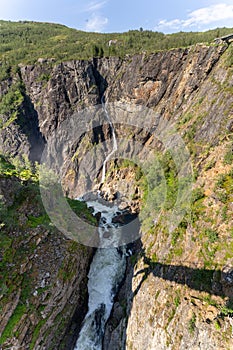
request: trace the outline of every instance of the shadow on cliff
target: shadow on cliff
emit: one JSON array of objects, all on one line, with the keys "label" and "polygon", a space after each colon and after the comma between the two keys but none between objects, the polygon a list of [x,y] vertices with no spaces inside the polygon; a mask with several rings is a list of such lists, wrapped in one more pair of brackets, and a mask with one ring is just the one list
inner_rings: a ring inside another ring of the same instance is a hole
[{"label": "shadow on cliff", "polygon": [[[191,289],[201,292],[206,292],[212,295],[224,297],[228,297],[227,307],[232,304],[233,274],[233,270],[210,269],[200,268],[200,264],[194,264],[193,267],[188,267],[180,264],[180,265],[165,264],[158,262],[153,262],[150,258],[146,256],[145,250],[143,249],[141,239],[134,243],[134,255],[128,258],[127,270],[125,279],[115,299],[114,307],[110,318],[107,324],[103,346],[104,350],[126,350],[127,331],[128,319],[131,313],[133,301],[140,290],[143,284],[150,274],[157,278],[161,278],[165,281],[173,282],[187,286]],[[134,272],[134,267],[142,258],[144,267],[135,273]],[[141,276],[141,278],[136,286],[132,284],[133,278]],[[121,345],[116,340],[116,332],[120,332],[120,337]],[[120,329],[116,330],[116,327],[121,323]],[[119,310],[123,308],[123,312]]]},{"label": "shadow on cliff", "polygon": [[40,131],[38,114],[34,107],[34,106],[30,98],[27,94],[24,94],[24,99],[22,111],[20,115],[17,120],[17,124],[18,124],[21,132],[27,137],[30,147],[28,157],[31,162],[40,161],[45,144],[45,139]]},{"label": "shadow on cliff", "polygon": [[189,267],[182,265],[175,265],[163,264],[159,262],[154,262],[149,258],[146,255],[144,250],[140,251],[140,255],[143,259],[145,265],[148,265],[133,276],[142,275],[142,278],[139,284],[135,290],[132,296],[136,296],[140,289],[143,283],[151,273],[155,277],[161,278],[168,281],[188,286],[191,289],[223,297],[225,296],[222,286],[220,282],[223,272],[219,269],[214,270],[212,269],[208,269],[197,267],[201,265],[197,263],[193,263],[193,267]]},{"label": "shadow on cliff", "polygon": [[[100,74],[98,67],[98,62],[99,62],[98,58],[93,58],[93,63],[92,70],[98,90],[98,104],[101,104],[103,101],[105,104],[105,95],[104,97],[105,92],[108,87],[108,83],[106,79]],[[97,122],[93,121],[93,129],[92,142],[93,144],[104,143],[106,140],[106,135],[111,136],[110,133],[110,128],[106,126],[101,125],[100,126],[98,120]]]},{"label": "shadow on cliff", "polygon": [[97,87],[98,85],[99,95],[99,103],[101,103],[101,100],[104,95],[105,92],[108,86],[107,80],[101,74],[98,67],[99,59],[97,58],[93,58],[93,73],[96,83]]}]

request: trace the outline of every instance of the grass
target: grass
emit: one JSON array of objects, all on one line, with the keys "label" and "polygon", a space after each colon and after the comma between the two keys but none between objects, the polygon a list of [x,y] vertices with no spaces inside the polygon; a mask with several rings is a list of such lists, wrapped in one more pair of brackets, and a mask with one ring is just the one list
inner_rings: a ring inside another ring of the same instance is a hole
[{"label": "grass", "polygon": [[225,62],[227,67],[233,67],[233,47],[232,44],[229,48],[228,52],[227,53],[226,62]]},{"label": "grass", "polygon": [[204,193],[204,189],[199,187],[195,189],[194,189],[192,193],[192,199],[191,197],[192,203],[194,203],[202,199],[204,199],[205,195]]},{"label": "grass", "polygon": [[223,202],[225,204],[231,202],[233,199],[233,169],[226,174],[221,174],[217,179],[215,186],[215,192],[219,200]]},{"label": "grass", "polygon": [[[8,321],[0,339],[1,345],[9,338],[17,337],[18,330],[17,327],[21,322],[22,316],[30,312],[34,314],[36,306],[32,299],[33,277],[28,269],[26,273],[20,272],[22,266],[27,263],[29,257],[35,251],[36,245],[36,241],[31,234],[34,229],[40,226],[40,230],[36,233],[43,231],[43,227],[51,230],[49,217],[44,210],[39,193],[39,186],[36,175],[33,168],[28,164],[17,164],[16,160],[13,165],[10,159],[1,155],[0,158],[0,173],[1,177],[9,180],[13,177],[11,190],[13,196],[11,204],[5,202],[4,196],[0,198],[0,225],[1,229],[0,252],[1,257],[0,266],[1,271],[0,296],[0,310],[11,301],[12,297],[20,287],[21,291],[20,299],[14,312]],[[92,215],[85,203],[74,200],[67,199],[70,206],[76,213],[92,223],[96,225],[96,220]],[[73,260],[69,259],[59,272],[65,280],[70,279],[75,275],[77,271],[73,265]],[[32,341],[29,349],[33,349],[40,330],[46,320],[41,320],[34,329]],[[79,245],[75,242],[70,241],[67,250],[67,256],[73,256],[73,252],[77,252],[77,249],[82,250],[86,248]],[[25,170],[30,176],[26,179],[22,174]],[[19,220],[21,215],[28,220]],[[24,170],[23,166],[28,167]]]},{"label": "grass", "polygon": [[204,235],[207,236],[209,243],[215,243],[218,239],[218,233],[214,230],[208,228],[204,230]]},{"label": "grass", "polygon": [[40,331],[43,325],[46,323],[47,319],[41,319],[38,323],[34,330],[32,337],[31,344],[30,342],[29,349],[32,350],[33,350],[36,342],[38,338]]},{"label": "grass", "polygon": [[5,157],[1,154],[0,155],[0,175],[13,176],[17,174],[17,172],[15,166]]},{"label": "grass", "polygon": [[10,88],[8,89],[7,93],[2,95],[0,99],[0,115],[7,115],[9,116],[7,120],[5,121],[0,116],[0,129],[4,129],[8,127],[13,121],[15,121],[20,113],[20,108],[24,100],[24,87],[20,81],[16,81],[18,82],[12,84]]},{"label": "grass", "polygon": [[216,320],[214,324],[215,328],[217,331],[221,330],[221,325],[219,321],[220,320]]},{"label": "grass", "polygon": [[73,211],[79,216],[85,219],[91,224],[95,226],[97,225],[97,221],[95,217],[92,215],[91,211],[87,206],[85,202],[82,202],[80,201],[67,198],[67,201]]},{"label": "grass", "polygon": [[172,320],[174,317],[176,312],[176,308],[173,308],[171,311],[171,312],[167,320],[167,325],[169,325],[169,324]]},{"label": "grass", "polygon": [[9,320],[0,338],[0,343],[4,343],[8,338],[12,338],[14,334],[14,329],[19,322],[20,320],[27,310],[27,308],[25,305],[19,304],[18,304],[12,315]]},{"label": "grass", "polygon": [[50,222],[50,220],[47,214],[43,214],[43,215],[37,217],[30,215],[29,214],[27,223],[28,227],[33,228],[35,228],[41,225],[43,225],[47,226]]},{"label": "grass", "polygon": [[[133,30],[123,33],[108,33],[104,34],[96,33],[89,33],[69,28],[63,25],[48,23],[41,23],[26,21],[14,22],[4,21],[0,21],[0,34],[1,38],[0,57],[2,64],[0,68],[0,80],[7,79],[11,74],[17,72],[17,66],[19,63],[32,64],[38,61],[38,58],[51,59],[46,63],[49,65],[66,60],[79,59],[89,59],[93,57],[125,56],[142,52],[153,52],[175,48],[185,47],[202,42],[211,43],[214,38],[233,32],[231,28],[223,28],[207,31],[203,33],[199,32],[193,32],[187,33],[183,32],[172,34],[165,34],[142,29],[138,30]],[[116,44],[109,47],[109,40],[117,40]]]},{"label": "grass", "polygon": [[181,300],[180,301],[180,296],[179,292],[176,292],[176,295],[174,299],[174,303],[177,308],[180,304]]},{"label": "grass", "polygon": [[233,317],[233,298],[230,298],[226,304],[226,305],[221,308],[220,312],[220,316],[225,317],[229,316],[232,317]]},{"label": "grass", "polygon": [[194,312],[192,315],[192,317],[189,321],[188,325],[188,329],[190,333],[194,333],[194,332],[196,325],[196,316]]},{"label": "grass", "polygon": [[233,145],[231,145],[224,156],[224,164],[227,165],[231,165],[233,162]]},{"label": "grass", "polygon": [[145,173],[142,177],[140,187],[143,194],[142,203],[142,209],[140,213],[140,217],[143,222],[143,226],[146,231],[151,227],[153,227],[153,218],[156,218],[161,210],[168,211],[173,208],[177,198],[179,181],[178,182],[178,177],[176,165],[174,161],[170,152],[166,151],[165,153],[156,154],[154,157],[154,160],[150,161],[145,168]]},{"label": "grass", "polygon": [[203,300],[209,305],[213,306],[217,308],[219,307],[219,304],[213,299],[212,299],[210,295],[208,295],[204,297]]}]

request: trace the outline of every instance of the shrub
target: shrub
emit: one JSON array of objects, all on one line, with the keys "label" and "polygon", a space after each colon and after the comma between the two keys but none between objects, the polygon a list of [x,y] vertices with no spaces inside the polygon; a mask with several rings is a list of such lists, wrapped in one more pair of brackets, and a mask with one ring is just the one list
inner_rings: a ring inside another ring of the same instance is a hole
[{"label": "shrub", "polygon": [[217,241],[218,239],[218,233],[215,231],[211,229],[206,229],[205,231],[205,235],[207,236],[210,243],[213,243]]},{"label": "shrub", "polygon": [[189,321],[188,328],[190,333],[193,333],[195,329],[196,323],[196,316],[194,312],[192,316],[192,317]]},{"label": "shrub", "polygon": [[231,165],[233,162],[233,145],[231,145],[230,149],[227,151],[224,157],[224,162],[225,166],[227,164]]}]

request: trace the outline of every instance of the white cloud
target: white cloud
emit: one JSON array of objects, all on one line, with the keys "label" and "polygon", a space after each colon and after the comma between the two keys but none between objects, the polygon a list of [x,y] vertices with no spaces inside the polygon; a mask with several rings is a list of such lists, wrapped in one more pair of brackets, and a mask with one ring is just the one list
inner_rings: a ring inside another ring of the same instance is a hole
[{"label": "white cloud", "polygon": [[97,32],[102,32],[107,24],[108,24],[108,18],[104,17],[100,15],[93,14],[89,20],[87,21],[85,29],[86,31]]},{"label": "white cloud", "polygon": [[92,12],[102,9],[107,2],[106,0],[102,1],[93,1],[88,4],[87,5],[84,10],[86,12]]},{"label": "white cloud", "polygon": [[103,17],[102,11],[103,7],[107,4],[108,0],[95,0],[97,1],[92,1],[87,4],[81,12],[86,13],[88,13],[88,19],[86,20],[86,24],[84,29],[85,31],[98,32],[102,32],[105,28],[105,27],[108,23],[108,18],[104,16]]},{"label": "white cloud", "polygon": [[[169,21],[165,20],[161,20],[158,24],[155,29],[158,30],[186,29],[194,27],[200,27],[208,25],[215,23],[217,24],[222,21],[233,20],[233,5],[229,5],[224,3],[220,3],[218,4],[212,5],[208,7],[204,7],[191,12],[188,14],[187,19],[174,19]],[[224,21],[223,24],[224,26]]]}]

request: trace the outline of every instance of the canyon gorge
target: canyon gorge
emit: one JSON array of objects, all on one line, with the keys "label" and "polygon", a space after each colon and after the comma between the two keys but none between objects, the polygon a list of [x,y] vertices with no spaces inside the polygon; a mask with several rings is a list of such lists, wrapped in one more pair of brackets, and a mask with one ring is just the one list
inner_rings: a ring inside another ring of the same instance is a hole
[{"label": "canyon gorge", "polygon": [[[65,198],[70,198],[74,207],[78,206],[79,225],[75,221],[64,224],[65,211],[53,207],[50,217],[49,206],[56,190],[51,181],[49,191],[43,180],[39,185],[23,175],[5,173],[0,175],[1,231],[0,263],[2,267],[0,297],[0,349],[70,350],[74,348],[88,310],[88,278],[91,264],[101,250],[110,250],[116,260],[124,254],[121,267],[121,279],[117,274],[114,295],[102,336],[101,345],[102,350],[174,350],[195,349],[210,350],[231,349],[233,342],[233,167],[233,85],[232,44],[199,44],[184,48],[116,57],[106,57],[55,63],[50,58],[38,60],[36,64],[22,65],[6,79],[0,80],[0,96],[12,96],[8,110],[1,112],[0,149],[2,166],[9,167],[12,158],[37,162],[46,159],[47,166],[58,175]],[[123,229],[122,240],[113,247],[100,246],[97,226],[101,221],[100,210],[93,213],[93,206],[76,199],[88,194],[87,203],[99,193],[104,203],[117,204],[115,222]],[[57,225],[50,219],[54,212],[59,216]],[[184,148],[175,148],[179,136]],[[103,163],[106,158],[106,172],[103,178]]]}]

